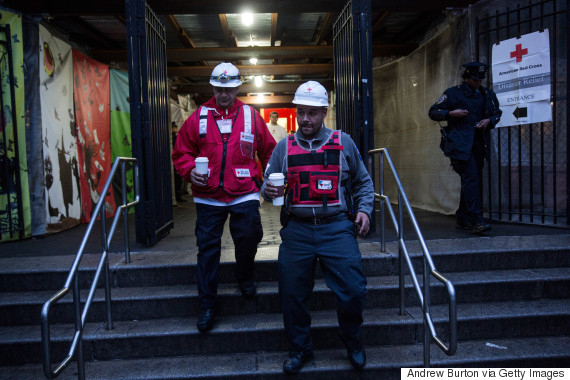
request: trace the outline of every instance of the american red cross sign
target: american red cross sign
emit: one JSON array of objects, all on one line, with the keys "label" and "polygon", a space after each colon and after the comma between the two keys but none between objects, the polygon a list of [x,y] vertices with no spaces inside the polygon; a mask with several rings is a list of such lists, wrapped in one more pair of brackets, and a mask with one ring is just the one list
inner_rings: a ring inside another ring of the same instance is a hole
[{"label": "american red cross sign", "polygon": [[496,127],[530,124],[552,120],[552,107],[550,101],[551,96],[550,57],[549,29],[545,29],[505,40],[499,42],[493,45],[492,54],[492,71],[493,90],[496,94],[499,101],[500,107],[503,112],[500,120]]},{"label": "american red cross sign", "polygon": [[522,44],[517,44],[515,50],[515,51],[510,52],[510,56],[511,58],[515,58],[516,56],[516,62],[521,62],[522,60],[523,55],[529,54],[528,53],[528,49],[526,48],[522,49]]}]

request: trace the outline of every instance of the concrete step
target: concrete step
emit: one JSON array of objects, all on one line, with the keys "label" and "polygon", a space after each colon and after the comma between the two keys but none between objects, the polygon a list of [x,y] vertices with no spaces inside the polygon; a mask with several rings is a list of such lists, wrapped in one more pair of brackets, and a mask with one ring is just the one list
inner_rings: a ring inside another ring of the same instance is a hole
[{"label": "concrete step", "polygon": [[[112,330],[106,330],[103,323],[88,324],[84,332],[85,360],[92,361],[148,357],[208,354],[220,354],[277,350],[287,351],[287,342],[283,329],[281,312],[249,315],[220,315],[214,328],[209,333],[199,333],[196,327],[196,317],[124,321],[115,322]],[[503,339],[520,337],[570,335],[570,303],[567,299],[463,304],[458,306],[458,340]],[[363,343],[370,346],[383,345],[413,344],[421,341],[423,334],[423,319],[420,307],[408,307],[404,315],[399,315],[398,309],[382,308],[371,308],[364,311]],[[37,362],[41,360],[40,326],[4,326],[0,341],[0,366]],[[312,335],[316,350],[343,346],[339,338],[335,310],[312,311]],[[67,352],[73,332],[73,324],[56,324],[51,329],[54,360],[61,360]],[[447,336],[447,306],[439,305],[431,308],[431,314],[439,335],[444,340]]]},{"label": "concrete step", "polygon": [[[570,268],[548,268],[546,269],[449,273],[445,275],[454,284],[458,303],[537,299],[544,298],[570,298]],[[111,292],[113,320],[153,319],[171,317],[181,317],[196,316],[199,311],[199,303],[196,284],[183,285],[113,288]],[[278,286],[276,282],[259,282],[258,287],[258,295],[253,302],[243,299],[236,285],[231,283],[221,283],[219,289],[219,303],[222,314],[276,313],[281,310],[278,294]],[[41,308],[44,302],[54,295],[53,291],[4,292],[0,294],[0,326],[39,324]],[[368,286],[367,305],[372,308],[399,306],[398,276],[394,276],[368,277]],[[314,293],[308,304],[309,309],[314,310],[336,309],[335,298],[322,278],[315,281]],[[53,307],[51,316],[53,323],[72,323],[74,319],[71,293]],[[101,288],[96,294],[88,316],[88,322],[100,322],[106,319],[104,292]],[[441,283],[432,279],[431,304],[448,303],[447,293]],[[419,305],[419,300],[407,275],[406,305]],[[87,297],[87,291],[83,291],[82,298]],[[419,278],[420,285],[423,279]]]},{"label": "concrete step", "polygon": [[[433,240],[428,242],[428,247],[439,272],[443,274],[451,272],[543,268],[570,267],[570,234],[548,236],[479,238],[451,240]],[[110,254],[109,259],[112,286],[119,287],[182,285],[196,282],[196,250],[191,250],[178,251],[146,252],[132,252],[132,263],[126,265],[124,255],[118,254]],[[39,290],[59,290],[64,284],[74,259],[72,256],[50,256],[39,259],[35,257],[11,258],[4,258],[0,267],[0,292],[7,292]],[[369,277],[394,275],[398,273],[398,248],[396,243],[386,243],[386,252],[380,252],[380,244],[376,242],[360,243],[364,273]],[[256,262],[256,280],[261,281],[276,281],[278,246],[259,247]],[[80,286],[86,289],[92,279],[94,271],[101,255],[87,254],[81,264]],[[235,282],[233,258],[233,250],[224,251],[222,255],[227,261],[222,262],[220,270],[220,282]],[[421,249],[417,242],[412,241],[407,244],[417,272],[421,274]],[[321,277],[319,269],[315,276]]]},{"label": "concrete step", "polygon": [[[267,379],[278,379],[285,378],[282,371],[282,363],[287,355],[286,350],[261,352],[241,353],[215,355],[193,355],[90,362],[86,363],[86,378],[91,380],[194,379],[242,379],[246,378]],[[485,368],[494,368],[498,377],[499,368],[565,368],[570,360],[570,338],[565,336],[559,337],[541,337],[482,340],[459,342],[456,355],[449,357],[442,353],[436,345],[431,345],[431,365],[435,371],[438,368],[471,368],[470,371],[479,371],[479,377],[483,378],[481,371]],[[401,368],[413,368],[419,372],[423,366],[423,344],[399,345],[366,347],[367,365],[363,371],[354,371],[346,359],[346,351],[340,347],[315,350],[315,359],[306,365],[297,377],[324,380],[336,379],[359,380],[400,380]],[[5,380],[38,379],[44,378],[40,364],[18,366],[0,367],[0,378]],[[76,365],[73,361],[58,379],[69,380],[77,380]],[[527,372],[525,378],[531,377]]]}]

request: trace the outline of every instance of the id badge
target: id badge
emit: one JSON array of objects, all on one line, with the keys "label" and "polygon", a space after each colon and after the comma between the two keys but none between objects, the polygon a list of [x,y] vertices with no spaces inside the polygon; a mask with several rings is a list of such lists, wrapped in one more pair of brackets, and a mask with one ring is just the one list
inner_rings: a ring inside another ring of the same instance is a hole
[{"label": "id badge", "polygon": [[333,185],[331,180],[318,180],[317,186],[319,190],[331,190],[333,189]]},{"label": "id badge", "polygon": [[236,177],[241,178],[251,177],[250,170],[247,168],[242,169],[236,168],[235,171]]},{"label": "id badge", "polygon": [[222,120],[218,120],[218,122],[217,122],[220,132],[223,134],[231,133],[232,129],[232,119],[224,119]]},{"label": "id badge", "polygon": [[253,158],[253,156],[254,150],[253,149],[254,135],[250,133],[241,132],[240,135],[240,148],[242,156]]}]

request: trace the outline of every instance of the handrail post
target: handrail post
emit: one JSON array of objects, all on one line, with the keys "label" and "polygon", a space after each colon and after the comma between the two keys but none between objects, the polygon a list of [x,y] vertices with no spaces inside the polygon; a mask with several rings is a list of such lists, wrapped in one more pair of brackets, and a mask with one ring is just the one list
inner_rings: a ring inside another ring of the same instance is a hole
[{"label": "handrail post", "polygon": [[424,332],[424,367],[429,369],[430,365],[430,354],[431,334],[427,319],[427,316],[430,316],[430,269],[426,258],[424,253],[423,258],[423,269],[424,301],[424,316],[423,320]]},{"label": "handrail post", "polygon": [[[123,215],[124,231],[124,239],[125,259],[127,264],[130,264],[130,257],[129,238],[128,209],[127,207],[123,207],[121,211]],[[121,166],[122,186],[122,197],[123,205],[127,205],[127,197],[126,174],[126,162],[123,161]],[[134,172],[133,174],[133,180],[134,178]]]},{"label": "handrail post", "polygon": [[104,275],[105,287],[106,311],[106,320],[107,318],[106,329],[110,331],[113,327],[112,317],[111,300],[110,276],[108,253],[106,254],[104,267],[105,277]]},{"label": "handrail post", "polygon": [[103,248],[104,262],[103,266],[104,276],[105,303],[106,311],[106,330],[112,329],[111,301],[110,278],[108,256],[109,248],[107,236],[106,217],[106,212],[105,207],[102,207],[100,217],[101,221],[102,237]]},{"label": "handrail post", "polygon": [[[107,234],[106,219],[105,199],[113,178],[117,171],[119,164],[123,164],[122,178],[123,188],[123,202],[122,209],[127,209],[139,203],[140,197],[138,183],[138,166],[136,158],[117,157],[112,167],[104,188],[98,201],[69,273],[63,288],[43,304],[41,315],[41,335],[43,346],[43,367],[44,375],[49,379],[55,378],[75,359],[78,367],[77,376],[79,380],[85,380],[85,366],[83,348],[83,331],[87,317],[97,286],[102,270],[104,277],[107,329],[112,329],[111,298],[111,278],[109,266],[109,244],[114,234],[116,225],[121,214],[117,211],[109,232]],[[75,331],[73,340],[67,357],[57,365],[56,369],[52,371],[51,354],[51,344],[49,315],[50,307],[72,291],[73,307],[75,315]],[[101,228],[102,247],[103,253],[90,288],[82,311],[79,282],[79,268],[87,242],[93,230],[98,217],[100,218]],[[126,175],[124,167],[124,161],[133,162],[134,176],[134,185],[135,200],[130,203],[126,203]],[[125,224],[126,251],[128,257],[128,224]],[[122,214],[126,223],[127,212]]]},{"label": "handrail post", "polygon": [[398,220],[399,227],[398,234],[398,242],[399,264],[399,283],[400,305],[400,315],[405,315],[405,277],[404,279],[405,271],[405,262],[403,246],[404,242],[404,227],[403,208],[401,192],[399,190],[398,195],[398,213],[399,211]]},{"label": "handrail post", "polygon": [[[399,282],[400,314],[405,314],[405,270],[407,265],[413,288],[420,301],[423,316],[424,338],[424,367],[430,367],[430,349],[432,340],[448,356],[455,355],[457,347],[457,319],[455,290],[453,284],[436,270],[433,260],[426,245],[413,211],[395,167],[386,148],[379,148],[368,151],[370,155],[379,153],[379,171],[380,193],[374,195],[379,197],[382,208],[382,218],[384,214],[384,205],[386,205],[393,226],[396,230],[398,238]],[[448,348],[438,337],[430,312],[430,279],[432,275],[445,285],[449,298],[449,344]],[[409,253],[404,238],[404,206],[407,211],[421,248],[423,261],[423,289],[419,282]],[[398,193],[398,216],[394,214],[394,209],[390,203],[390,199],[384,192],[384,156],[393,175]],[[384,242],[384,226],[382,222],[382,251],[385,251]]]},{"label": "handrail post", "polygon": [[[81,331],[81,312],[80,291],[78,275],[78,272],[76,272],[73,284],[73,297],[75,309],[75,331]],[[78,380],[85,380],[85,374],[84,361],[82,340],[80,340],[75,349],[77,351],[75,352],[78,372]]]},{"label": "handrail post", "polygon": [[379,155],[379,170],[380,204],[380,213],[381,235],[381,252],[386,252],[385,241],[385,200],[383,196],[384,194],[384,167],[383,163],[384,159],[383,150]]}]

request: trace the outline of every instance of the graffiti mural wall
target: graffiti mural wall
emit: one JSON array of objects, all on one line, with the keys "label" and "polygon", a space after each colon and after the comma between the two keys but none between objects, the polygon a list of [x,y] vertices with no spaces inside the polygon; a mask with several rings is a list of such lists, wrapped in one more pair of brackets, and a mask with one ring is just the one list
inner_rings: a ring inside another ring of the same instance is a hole
[{"label": "graffiti mural wall", "polygon": [[0,24],[2,28],[0,35],[1,44],[0,49],[0,86],[1,90],[0,123],[0,240],[12,240],[30,236],[31,224],[26,152],[25,127],[25,104],[24,89],[22,19],[20,15],[0,9]]},{"label": "graffiti mural wall", "polygon": [[66,229],[78,224],[81,216],[79,182],[79,164],[77,156],[77,149],[75,123],[73,104],[73,73],[72,50],[70,45],[52,35],[47,29],[40,25],[39,62],[40,90],[42,121],[44,182],[45,184],[47,227],[48,232],[55,232]]},{"label": "graffiti mural wall", "polygon": [[[111,158],[110,135],[110,93],[109,70],[108,66],[91,59],[77,51],[73,51],[74,99],[76,119],[82,209],[81,218],[82,222],[89,222],[93,211],[100,197],[112,165]],[[114,216],[115,202],[112,187],[105,197],[105,208],[108,216]]]}]

